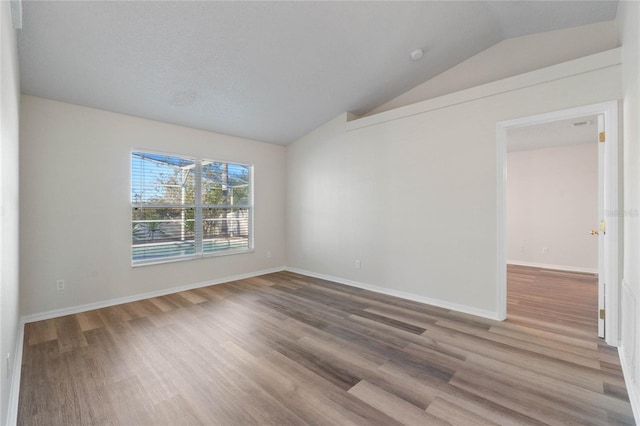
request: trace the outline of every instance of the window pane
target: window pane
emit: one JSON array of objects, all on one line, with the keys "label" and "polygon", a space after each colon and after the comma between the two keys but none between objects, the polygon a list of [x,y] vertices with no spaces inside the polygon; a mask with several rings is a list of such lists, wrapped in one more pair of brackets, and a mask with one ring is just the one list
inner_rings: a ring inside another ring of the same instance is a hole
[{"label": "window pane", "polygon": [[205,208],[203,211],[203,252],[208,253],[221,250],[236,249],[249,249],[249,208]]},{"label": "window pane", "polygon": [[250,177],[249,166],[230,163],[214,162],[203,162],[202,171],[202,205],[226,206],[233,205],[249,205],[249,191]]},{"label": "window pane", "polygon": [[176,157],[136,152],[132,152],[132,187],[131,200],[133,204],[141,204],[145,203],[156,204],[171,204],[175,205],[186,204],[194,204],[194,176],[195,164],[194,160]]},{"label": "window pane", "polygon": [[132,225],[133,261],[189,255],[195,254],[194,231],[194,210],[190,208],[132,208]]},{"label": "window pane", "polygon": [[132,152],[131,160],[132,174],[131,190],[132,214],[132,264],[154,263],[179,258],[190,258],[207,254],[221,254],[228,250],[238,252],[252,250],[251,224],[253,211],[252,206],[252,166],[201,159],[141,152]]}]

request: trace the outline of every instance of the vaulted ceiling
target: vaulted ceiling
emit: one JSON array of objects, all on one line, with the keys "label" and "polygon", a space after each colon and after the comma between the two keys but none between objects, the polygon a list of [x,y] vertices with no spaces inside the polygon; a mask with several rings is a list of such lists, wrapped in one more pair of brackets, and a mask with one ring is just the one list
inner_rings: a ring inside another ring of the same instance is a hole
[{"label": "vaulted ceiling", "polygon": [[[344,111],[362,114],[506,38],[615,19],[616,1],[557,1],[301,2],[91,1],[24,1],[23,6],[23,28],[18,34],[22,93],[232,135],[281,144],[289,143]],[[418,48],[426,52],[420,61],[412,61],[408,54]]]}]

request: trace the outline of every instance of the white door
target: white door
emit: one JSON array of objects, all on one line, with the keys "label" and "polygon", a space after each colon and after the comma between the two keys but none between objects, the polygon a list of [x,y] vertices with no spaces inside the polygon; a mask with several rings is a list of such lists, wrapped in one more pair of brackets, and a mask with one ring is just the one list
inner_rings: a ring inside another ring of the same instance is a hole
[{"label": "white door", "polygon": [[605,241],[606,233],[605,210],[605,151],[604,134],[605,130],[603,114],[599,114],[597,119],[598,123],[598,218],[598,222],[592,233],[597,235],[598,241],[598,312],[595,313],[598,317],[598,337],[605,338],[605,316],[600,314],[605,312],[605,260]]}]

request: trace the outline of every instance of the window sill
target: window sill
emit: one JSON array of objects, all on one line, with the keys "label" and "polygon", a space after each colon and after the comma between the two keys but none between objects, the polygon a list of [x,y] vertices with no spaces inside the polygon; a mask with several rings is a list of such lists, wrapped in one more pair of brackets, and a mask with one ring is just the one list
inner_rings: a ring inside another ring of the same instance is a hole
[{"label": "window sill", "polygon": [[227,250],[219,252],[207,253],[196,255],[192,255],[159,259],[153,259],[138,261],[132,261],[131,265],[133,268],[156,265],[186,261],[198,260],[198,259],[219,257],[243,254],[254,253],[256,249],[250,248],[252,249],[232,250]]}]

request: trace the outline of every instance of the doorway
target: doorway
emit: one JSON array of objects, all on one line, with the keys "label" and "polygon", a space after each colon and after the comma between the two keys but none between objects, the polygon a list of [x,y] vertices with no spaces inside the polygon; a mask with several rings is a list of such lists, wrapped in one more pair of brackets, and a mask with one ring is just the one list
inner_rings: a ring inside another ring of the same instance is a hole
[{"label": "doorway", "polygon": [[[509,133],[532,126],[549,126],[553,123],[565,122],[571,124],[587,121],[597,129],[596,137],[605,141],[597,143],[601,158],[600,177],[601,186],[598,191],[598,218],[584,232],[588,233],[591,229],[601,235],[596,236],[600,245],[597,271],[600,278],[598,285],[598,309],[592,315],[603,318],[599,321],[600,333],[609,345],[618,346],[618,215],[618,208],[617,101],[603,103],[497,123],[498,185],[498,248],[497,252],[498,284],[498,315],[502,320],[507,318],[507,263],[509,252],[507,236],[507,165],[509,142]],[[541,256],[550,254],[551,247],[538,247]]]},{"label": "doorway", "polygon": [[[547,331],[557,331],[564,335],[597,336],[599,322],[597,318],[598,307],[599,233],[596,228],[599,216],[599,166],[598,116],[593,115],[507,129],[507,316],[509,321]],[[600,337],[604,337],[604,327],[600,327]]]}]

